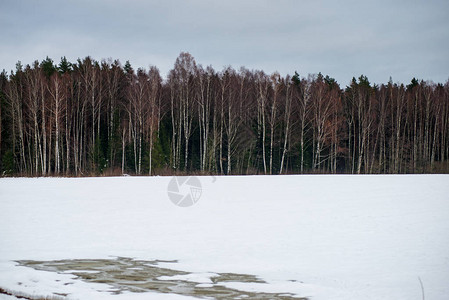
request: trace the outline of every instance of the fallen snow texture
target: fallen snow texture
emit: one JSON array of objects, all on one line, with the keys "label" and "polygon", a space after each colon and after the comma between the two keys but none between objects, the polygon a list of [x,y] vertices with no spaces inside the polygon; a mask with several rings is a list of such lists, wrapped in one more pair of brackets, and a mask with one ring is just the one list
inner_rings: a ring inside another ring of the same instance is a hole
[{"label": "fallen snow texture", "polygon": [[157,278],[160,280],[173,280],[177,281],[177,280],[193,282],[201,284],[209,284],[213,283],[211,279],[209,278],[213,277],[218,276],[217,274],[213,273],[195,273],[193,274],[182,275],[166,276],[161,276]]},{"label": "fallen snow texture", "polygon": [[[73,275],[39,271],[17,265],[14,260],[40,260],[125,257],[152,260],[178,260],[178,263],[160,263],[159,266],[193,272],[183,279],[209,283],[208,273],[238,273],[255,275],[268,283],[225,282],[227,287],[250,291],[289,293],[314,299],[423,299],[419,278],[423,283],[426,299],[447,299],[449,292],[449,175],[411,175],[407,176],[254,176],[216,177],[199,177],[202,185],[202,196],[195,205],[185,208],[175,206],[168,198],[167,187],[170,177],[62,178],[22,178],[0,179],[0,287],[29,294],[50,295],[54,292],[68,293],[75,298],[143,298],[149,294],[127,293],[117,296],[105,292],[111,287],[103,284],[93,284],[73,279]],[[154,294],[176,299],[182,296]]]}]

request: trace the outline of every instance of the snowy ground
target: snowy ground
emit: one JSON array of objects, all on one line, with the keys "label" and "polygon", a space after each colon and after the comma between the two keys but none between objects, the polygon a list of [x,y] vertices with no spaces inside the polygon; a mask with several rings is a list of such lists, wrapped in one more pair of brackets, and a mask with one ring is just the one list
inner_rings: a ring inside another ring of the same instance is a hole
[{"label": "snowy ground", "polygon": [[[447,299],[449,292],[449,175],[415,175],[411,176],[297,176],[199,177],[203,191],[198,202],[189,207],[178,207],[170,201],[167,190],[171,177],[59,178],[0,178],[0,288],[35,295],[68,294],[70,299],[146,299],[150,296],[163,299],[185,299],[184,293],[135,293],[127,291],[115,296],[110,285],[85,281],[73,275],[75,271],[52,272],[19,265],[18,260],[38,261],[130,258],[143,261],[167,260],[176,262],[158,262],[159,267],[186,272],[163,276],[156,279],[194,282],[200,287],[215,287],[213,278],[223,273],[255,275],[261,281],[229,280],[219,283],[219,287],[250,292],[283,293],[311,299],[422,299],[421,278],[426,299]],[[180,193],[188,193],[188,189],[181,189]],[[0,295],[0,299],[15,299]]]}]

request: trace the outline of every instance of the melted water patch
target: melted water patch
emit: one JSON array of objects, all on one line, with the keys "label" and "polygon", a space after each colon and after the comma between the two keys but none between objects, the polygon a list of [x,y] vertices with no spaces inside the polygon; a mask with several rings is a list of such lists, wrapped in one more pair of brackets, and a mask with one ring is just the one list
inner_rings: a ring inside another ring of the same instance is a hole
[{"label": "melted water patch", "polygon": [[224,286],[224,282],[267,283],[254,275],[230,273],[215,273],[210,276],[210,283],[197,282],[193,279],[189,279],[189,275],[197,275],[192,273],[160,267],[159,263],[174,263],[178,261],[167,261],[157,260],[149,261],[139,260],[123,257],[119,257],[115,259],[85,259],[42,261],[22,260],[17,262],[22,266],[30,267],[39,270],[75,275],[79,279],[89,282],[107,284],[113,287],[112,292],[118,294],[125,292],[154,292],[184,295],[202,298],[229,299],[307,299],[297,297],[290,293],[271,293],[242,291]]}]

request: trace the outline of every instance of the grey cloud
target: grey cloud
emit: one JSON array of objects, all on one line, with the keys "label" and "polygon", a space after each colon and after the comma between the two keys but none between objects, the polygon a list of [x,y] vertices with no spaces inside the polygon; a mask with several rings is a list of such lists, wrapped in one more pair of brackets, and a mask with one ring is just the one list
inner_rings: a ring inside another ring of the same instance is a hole
[{"label": "grey cloud", "polygon": [[57,61],[64,55],[72,60],[89,55],[97,59],[112,57],[124,61],[129,59],[135,67],[146,67],[150,64],[158,66],[164,74],[168,72],[180,51],[188,51],[203,65],[212,65],[219,71],[224,65],[262,69],[269,73],[277,70],[284,75],[299,70],[302,74],[322,72],[336,78],[342,85],[346,85],[354,75],[366,74],[371,82],[386,82],[391,75],[395,81],[407,83],[413,76],[440,82],[446,81],[449,75],[449,60],[446,53],[449,48],[449,5],[447,1],[362,1],[199,1],[105,1],[7,1],[0,2],[0,39],[9,41],[0,48],[0,68],[13,69],[17,60],[27,63],[50,56]]}]

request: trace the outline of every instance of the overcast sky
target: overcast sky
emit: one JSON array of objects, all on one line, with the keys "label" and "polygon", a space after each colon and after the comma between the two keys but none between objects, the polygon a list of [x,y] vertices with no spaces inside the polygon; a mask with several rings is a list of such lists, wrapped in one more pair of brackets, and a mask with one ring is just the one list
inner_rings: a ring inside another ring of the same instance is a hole
[{"label": "overcast sky", "polygon": [[107,0],[65,0],[43,1],[0,0],[0,69],[12,70],[19,59],[25,65],[49,56],[57,62],[65,55],[71,62],[89,55],[98,60],[105,58],[118,58],[123,63],[129,59],[134,69],[156,65],[164,76],[173,66],[175,60],[181,51],[188,51],[203,66],[212,65],[217,71],[230,64],[236,69],[242,66],[252,69],[261,69],[268,73],[279,71],[282,75],[291,74],[296,70],[302,75],[321,72],[335,78],[342,86],[346,86],[352,78],[365,74],[372,83],[387,83],[391,75],[394,82],[408,83],[413,77],[445,83],[449,77],[449,0],[435,0],[415,1],[411,0],[341,1],[332,0],[320,1],[314,0],[246,1],[242,0],[206,1],[185,0],[181,1]]}]

